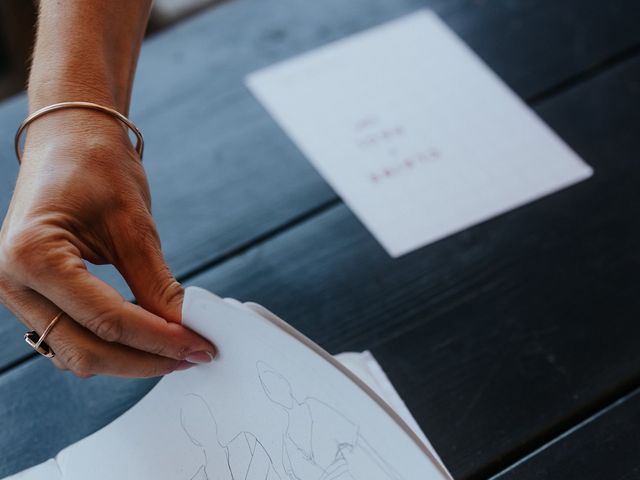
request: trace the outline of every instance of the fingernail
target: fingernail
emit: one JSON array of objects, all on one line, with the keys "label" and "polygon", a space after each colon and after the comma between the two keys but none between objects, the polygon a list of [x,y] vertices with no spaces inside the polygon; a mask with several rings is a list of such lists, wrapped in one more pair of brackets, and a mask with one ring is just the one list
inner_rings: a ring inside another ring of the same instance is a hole
[{"label": "fingernail", "polygon": [[181,361],[174,369],[174,371],[179,371],[188,369],[196,365],[187,361]]},{"label": "fingernail", "polygon": [[200,352],[195,352],[188,355],[185,360],[193,364],[199,364],[208,363],[213,360],[213,355],[207,352],[203,351],[198,351]]}]

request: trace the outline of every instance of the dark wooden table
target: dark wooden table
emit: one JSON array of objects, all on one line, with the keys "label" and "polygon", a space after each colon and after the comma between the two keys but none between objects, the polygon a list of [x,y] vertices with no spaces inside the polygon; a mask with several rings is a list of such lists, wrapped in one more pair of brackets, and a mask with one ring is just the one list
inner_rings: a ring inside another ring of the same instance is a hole
[{"label": "dark wooden table", "polygon": [[[232,0],[147,41],[142,52],[131,117],[144,129],[148,145],[145,161],[154,195],[155,212],[167,258],[181,281],[206,287],[222,295],[263,303],[332,352],[372,349],[455,478],[544,479],[640,479],[640,251],[640,1],[599,2],[588,0],[493,1],[483,0]],[[243,86],[244,75],[259,68],[426,6],[433,8],[595,171],[594,178],[396,259],[387,255]],[[55,369],[48,360],[34,356],[22,342],[23,327],[5,310],[0,310],[0,477],[45,460],[65,446],[98,429],[133,405],[155,382],[107,378],[79,379]],[[5,212],[18,169],[11,148],[13,132],[27,109],[24,95],[0,105],[0,211]],[[128,294],[115,272],[102,268],[98,273]]]}]

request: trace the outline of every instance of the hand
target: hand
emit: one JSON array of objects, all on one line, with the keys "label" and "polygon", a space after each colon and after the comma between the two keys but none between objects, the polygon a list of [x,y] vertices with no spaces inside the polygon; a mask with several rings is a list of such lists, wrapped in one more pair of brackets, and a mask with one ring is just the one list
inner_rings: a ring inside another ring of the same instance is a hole
[{"label": "hand", "polygon": [[[122,125],[104,113],[81,109],[67,109],[48,114],[35,121],[29,129],[16,188],[0,233],[0,300],[29,328],[41,334],[60,309],[66,313],[47,336],[46,341],[55,353],[54,364],[83,377],[99,374],[134,377],[156,376],[211,360],[216,348],[211,343],[180,324],[183,290],[171,274],[162,256],[159,239],[150,211],[150,194],[144,170]],[[114,289],[87,271],[84,260],[94,264],[112,264],[119,270],[135,295],[138,305],[128,302]]]}]

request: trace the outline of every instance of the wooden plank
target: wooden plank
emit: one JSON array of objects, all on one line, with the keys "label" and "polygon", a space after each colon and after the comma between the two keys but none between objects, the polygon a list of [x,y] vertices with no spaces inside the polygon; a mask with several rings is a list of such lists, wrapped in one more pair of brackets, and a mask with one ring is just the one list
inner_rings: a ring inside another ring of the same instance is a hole
[{"label": "wooden plank", "polygon": [[[420,8],[430,5],[524,98],[536,94],[640,42],[640,32],[633,23],[640,9],[640,4],[634,0],[588,6],[581,0],[512,5],[504,3],[433,0],[326,0],[317,3],[300,0],[235,0],[155,37],[145,43],[141,57],[131,116],[144,129],[147,140],[146,165],[154,198],[154,211],[169,263],[180,279],[199,267],[334,198],[332,192],[242,85],[244,76],[251,71]],[[0,215],[7,209],[17,169],[11,145],[12,133],[26,110],[24,96],[0,105]],[[24,327],[0,306],[0,338],[7,340],[0,354],[0,372],[30,353],[21,340]],[[112,269],[100,269],[100,275],[128,295],[126,285]]]},{"label": "wooden plank", "polygon": [[[640,337],[638,283],[640,225],[633,220],[640,215],[640,169],[635,156],[640,146],[637,78],[640,74],[640,57],[540,106],[538,112],[596,169],[594,178],[398,259],[391,259],[342,204],[194,278],[192,282],[227,296],[264,303],[332,352],[372,348],[456,478],[475,478],[503,469],[514,459],[539,446],[576,420],[640,382],[640,357],[634,339]],[[12,472],[47,458],[61,448],[114,418],[148,387],[120,387],[117,380],[104,380],[110,388],[92,390],[94,380],[84,383],[52,369],[46,359],[38,359],[0,377],[0,423],[5,427],[0,438],[0,474]],[[64,431],[64,437],[50,436],[45,445],[37,428],[25,428],[29,418],[46,418],[48,431]],[[21,385],[32,384],[35,379],[56,395],[29,395]],[[57,399],[71,391],[78,400],[68,409]]]},{"label": "wooden plank", "polygon": [[640,477],[640,457],[637,452],[640,441],[640,391],[636,390],[628,396],[591,418],[515,466],[495,477],[495,480],[540,480],[549,478],[627,480]]},{"label": "wooden plank", "polygon": [[[104,377],[94,377],[84,381],[72,375],[58,371],[51,362],[44,362],[39,358],[30,360],[2,376],[3,389],[0,404],[0,417],[2,421],[2,433],[0,442],[5,450],[0,461],[0,478],[46,460],[68,445],[92,433],[131,408],[158,380],[129,380]],[[39,409],[29,413],[27,404]],[[4,395],[12,395],[13,401]]]}]

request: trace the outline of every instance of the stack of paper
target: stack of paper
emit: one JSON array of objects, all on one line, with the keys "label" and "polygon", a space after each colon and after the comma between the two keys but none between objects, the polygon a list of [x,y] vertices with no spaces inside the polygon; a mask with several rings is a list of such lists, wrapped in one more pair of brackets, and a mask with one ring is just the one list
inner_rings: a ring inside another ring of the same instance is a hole
[{"label": "stack of paper", "polygon": [[39,478],[72,480],[101,479],[136,480],[142,478],[166,479],[327,480],[440,480],[450,478],[424,436],[371,354],[341,354],[336,360],[287,324],[259,305],[221,299],[206,291],[192,287],[187,289],[183,310],[184,324],[204,336],[215,340],[221,352],[214,362],[166,376],[134,407],[103,429],[60,452],[56,458],[12,478],[24,480]]}]

